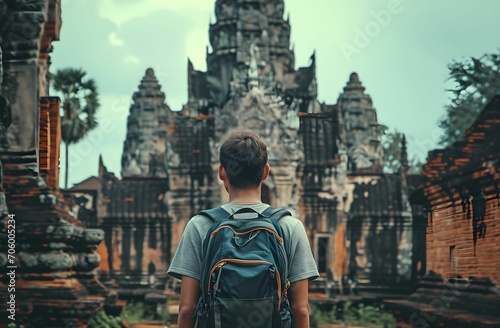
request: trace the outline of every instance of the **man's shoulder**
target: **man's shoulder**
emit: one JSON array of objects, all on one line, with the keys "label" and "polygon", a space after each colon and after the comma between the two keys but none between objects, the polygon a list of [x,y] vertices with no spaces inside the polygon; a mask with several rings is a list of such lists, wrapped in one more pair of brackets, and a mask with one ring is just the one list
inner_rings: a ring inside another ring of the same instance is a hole
[{"label": "man's shoulder", "polygon": [[215,221],[206,216],[201,214],[197,214],[190,218],[187,227],[186,225],[186,230],[196,231],[200,234],[204,234],[210,227],[214,222]]},{"label": "man's shoulder", "polygon": [[295,229],[298,226],[302,224],[302,221],[298,218],[292,215],[285,215],[278,220],[279,223],[283,228],[287,228],[291,230],[291,231]]}]

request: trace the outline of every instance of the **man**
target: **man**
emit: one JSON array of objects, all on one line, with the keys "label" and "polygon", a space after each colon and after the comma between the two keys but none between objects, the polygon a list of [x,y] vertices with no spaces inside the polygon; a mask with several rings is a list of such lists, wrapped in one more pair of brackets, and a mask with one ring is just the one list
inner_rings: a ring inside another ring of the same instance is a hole
[{"label": "man", "polygon": [[[248,130],[236,130],[229,134],[220,149],[220,162],[218,174],[229,194],[229,203],[221,206],[229,213],[233,214],[243,208],[251,208],[260,214],[270,205],[261,202],[261,183],[267,179],[271,168],[267,162],[267,147],[256,134]],[[181,297],[179,309],[178,328],[191,328],[193,324],[193,316],[200,293],[199,281],[202,270],[202,244],[206,233],[213,223],[209,218],[201,215],[196,215],[188,223],[167,273],[182,280],[181,285]],[[280,218],[279,223],[283,230],[289,269],[288,279],[291,284],[288,290],[288,296],[293,314],[293,320],[296,328],[309,328],[308,282],[319,276],[304,227],[301,221],[290,216]]]}]

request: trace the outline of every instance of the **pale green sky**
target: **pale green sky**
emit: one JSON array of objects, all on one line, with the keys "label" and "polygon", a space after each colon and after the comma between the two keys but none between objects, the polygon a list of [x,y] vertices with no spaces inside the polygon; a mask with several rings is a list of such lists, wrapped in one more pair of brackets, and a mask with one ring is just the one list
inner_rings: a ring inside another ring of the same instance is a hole
[{"label": "pale green sky", "polygon": [[[404,132],[408,136],[410,156],[425,158],[428,150],[438,147],[437,142],[440,131],[436,123],[444,113],[444,106],[447,101],[447,66],[451,61],[493,52],[500,48],[498,33],[500,29],[500,0],[456,0],[452,1],[410,0],[285,0],[285,10],[290,16],[297,67],[306,66],[312,53],[316,49],[319,100],[331,104],[335,103],[351,72],[356,71],[372,98],[380,123]],[[126,120],[132,95],[148,67],[153,67],[167,97],[168,106],[177,111],[187,100],[187,57],[191,58],[197,70],[205,70],[205,55],[208,42],[208,23],[213,15],[214,0],[62,0],[63,23],[60,42],[53,42],[52,70],[65,67],[81,67],[98,82],[102,105],[99,115],[101,127],[90,134],[88,138],[70,149],[70,185],[97,173],[98,157],[101,153],[108,168],[119,176],[121,168],[121,156],[126,128]],[[60,164],[64,168],[64,157]]]}]

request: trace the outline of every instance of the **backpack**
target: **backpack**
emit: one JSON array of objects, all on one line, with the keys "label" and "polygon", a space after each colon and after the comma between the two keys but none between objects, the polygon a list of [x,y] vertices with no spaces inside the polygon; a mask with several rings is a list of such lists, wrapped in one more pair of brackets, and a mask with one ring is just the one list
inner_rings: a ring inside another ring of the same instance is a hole
[{"label": "backpack", "polygon": [[[203,255],[200,285],[201,294],[196,308],[194,321],[197,328],[293,328],[291,308],[286,295],[288,279],[288,262],[284,244],[283,231],[277,220],[290,213],[286,210],[269,207],[261,214],[249,208],[244,208],[231,215],[222,208],[210,209],[199,213],[213,220],[213,224],[207,233],[203,245]],[[235,214],[254,215],[254,218],[234,219]]]}]

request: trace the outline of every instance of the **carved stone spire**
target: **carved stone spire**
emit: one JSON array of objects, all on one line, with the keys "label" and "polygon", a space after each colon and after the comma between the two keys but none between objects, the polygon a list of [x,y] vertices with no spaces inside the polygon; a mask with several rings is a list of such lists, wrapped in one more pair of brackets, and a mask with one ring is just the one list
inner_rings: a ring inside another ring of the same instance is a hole
[{"label": "carved stone spire", "polygon": [[401,162],[400,171],[403,172],[407,172],[409,168],[408,158],[407,151],[407,143],[405,135],[403,133],[401,145],[401,149],[400,164]]},{"label": "carved stone spire", "polygon": [[170,109],[165,103],[165,94],[161,91],[161,87],[154,73],[153,69],[149,68],[146,73],[133,97],[134,102],[130,108],[130,113],[128,118],[127,133],[122,158],[122,177],[132,176],[153,177],[166,178],[165,157],[167,132],[169,119],[168,118],[171,113]]},{"label": "carved stone spire", "polygon": [[377,113],[373,107],[371,97],[365,93],[365,88],[360,81],[357,73],[352,73],[347,84],[344,88],[344,93],[341,94],[338,100],[338,107],[345,123],[345,134],[346,146],[349,159],[350,169],[354,171],[361,171],[381,172],[382,168],[382,151],[378,129]]},{"label": "carved stone spire", "polygon": [[259,83],[265,87],[273,87],[274,80],[283,78],[284,74],[294,72],[294,55],[290,48],[290,24],[283,19],[284,4],[282,0],[263,1],[245,0],[238,1],[230,0],[217,0],[215,9],[217,22],[210,25],[210,42],[213,52],[208,55],[207,62],[209,80],[214,82],[212,86],[216,104],[224,104],[232,88],[233,94],[240,84],[246,88],[249,65],[251,61],[251,48],[253,44],[259,48],[259,60],[266,64],[259,66],[258,72],[259,78]]}]

